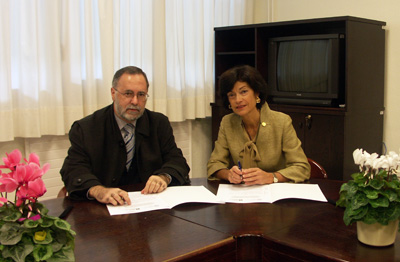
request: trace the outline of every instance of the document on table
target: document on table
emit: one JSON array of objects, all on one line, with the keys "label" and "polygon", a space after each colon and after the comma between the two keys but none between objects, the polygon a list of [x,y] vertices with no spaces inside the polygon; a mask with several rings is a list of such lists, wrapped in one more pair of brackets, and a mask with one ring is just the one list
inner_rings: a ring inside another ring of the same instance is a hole
[{"label": "document on table", "polygon": [[243,184],[238,185],[226,184],[220,184],[218,189],[217,196],[222,201],[233,203],[272,203],[279,200],[292,198],[328,202],[318,185],[314,184],[305,184],[283,183],[273,183],[275,184],[263,185],[257,185],[247,186]]},{"label": "document on table", "polygon": [[128,193],[131,200],[131,205],[116,206],[108,205],[107,206],[110,215],[118,215],[142,212],[163,209],[170,209],[177,205],[185,203],[214,203],[221,204],[225,202],[219,200],[216,195],[215,195],[203,186],[175,186],[171,187],[167,187],[163,192],[155,194],[149,194],[145,195],[138,191]]}]

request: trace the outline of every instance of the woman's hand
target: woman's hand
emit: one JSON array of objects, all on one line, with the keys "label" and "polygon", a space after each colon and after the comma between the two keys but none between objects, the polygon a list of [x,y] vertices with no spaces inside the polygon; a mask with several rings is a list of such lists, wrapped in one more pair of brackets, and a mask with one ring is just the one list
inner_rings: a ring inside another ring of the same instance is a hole
[{"label": "woman's hand", "polygon": [[234,166],[230,169],[223,169],[219,170],[215,173],[215,177],[220,178],[218,179],[226,180],[233,184],[238,184],[242,183],[242,173],[238,166]]},{"label": "woman's hand", "polygon": [[239,168],[238,166],[234,166],[229,170],[228,179],[227,179],[230,183],[235,184],[239,184],[243,182],[242,177],[242,172]]},{"label": "woman's hand", "polygon": [[[273,183],[274,179],[273,173],[271,173],[264,171],[259,168],[250,168],[248,169],[244,169],[242,170],[243,174],[243,180],[246,185],[254,185],[258,184],[260,185],[265,184],[269,184]],[[279,176],[282,176],[278,173],[276,173],[279,181],[280,181]]]}]

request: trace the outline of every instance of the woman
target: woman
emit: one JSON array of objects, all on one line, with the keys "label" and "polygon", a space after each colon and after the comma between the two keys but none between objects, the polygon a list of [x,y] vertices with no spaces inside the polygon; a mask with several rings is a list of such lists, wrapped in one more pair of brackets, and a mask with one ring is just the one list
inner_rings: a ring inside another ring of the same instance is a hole
[{"label": "woman", "polygon": [[215,147],[208,162],[208,179],[222,179],[234,184],[245,183],[246,185],[263,184],[292,181],[298,183],[310,178],[310,166],[301,146],[300,142],[292,125],[291,118],[287,115],[270,109],[266,101],[267,84],[257,70],[250,66],[245,65],[232,68],[222,74],[219,81],[220,92],[224,105],[234,112],[223,117],[221,122],[217,141],[215,143]]}]

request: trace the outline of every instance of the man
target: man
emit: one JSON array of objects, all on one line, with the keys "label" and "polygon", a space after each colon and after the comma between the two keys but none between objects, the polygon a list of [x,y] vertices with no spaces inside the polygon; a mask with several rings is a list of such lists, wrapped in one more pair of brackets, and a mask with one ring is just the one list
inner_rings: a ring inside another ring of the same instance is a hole
[{"label": "man", "polygon": [[162,192],[169,185],[181,185],[190,183],[188,175],[190,170],[182,153],[175,143],[172,128],[167,117],[162,114],[145,109],[148,93],[149,84],[146,74],[139,68],[132,66],[128,66],[117,71],[114,76],[111,91],[113,103],[74,123],[71,128],[69,135],[71,146],[60,173],[71,198],[80,199],[95,199],[102,203],[116,205],[131,204],[128,194],[118,186],[134,183],[147,182],[141,193],[145,194]]}]

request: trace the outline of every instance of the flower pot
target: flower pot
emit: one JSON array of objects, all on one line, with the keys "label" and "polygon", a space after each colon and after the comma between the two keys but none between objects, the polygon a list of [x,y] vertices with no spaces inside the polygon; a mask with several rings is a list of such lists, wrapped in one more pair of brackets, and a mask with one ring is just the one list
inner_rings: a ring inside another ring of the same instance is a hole
[{"label": "flower pot", "polygon": [[385,246],[392,245],[395,241],[398,229],[399,219],[394,221],[390,221],[387,225],[382,225],[378,223],[372,224],[367,224],[361,221],[357,221],[357,236],[359,241],[365,244],[373,246]]}]

